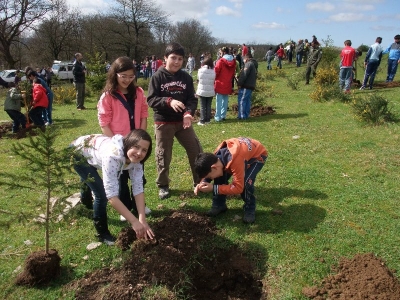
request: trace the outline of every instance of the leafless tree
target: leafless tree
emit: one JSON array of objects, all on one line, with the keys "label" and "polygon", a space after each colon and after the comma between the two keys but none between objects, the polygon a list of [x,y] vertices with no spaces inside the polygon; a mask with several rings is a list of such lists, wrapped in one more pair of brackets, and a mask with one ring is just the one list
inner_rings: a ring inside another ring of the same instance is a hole
[{"label": "leafless tree", "polygon": [[114,34],[118,37],[121,46],[125,47],[125,55],[139,58],[142,56],[151,53],[145,52],[153,45],[154,37],[152,32],[155,28],[159,28],[163,24],[168,23],[169,15],[162,10],[160,6],[156,4],[154,0],[116,0],[117,5],[113,9],[112,17],[123,25],[122,30],[118,29],[114,30]]},{"label": "leafless tree", "polygon": [[170,36],[171,40],[179,43],[184,46],[186,54],[192,53],[195,57],[199,57],[201,53],[206,52],[211,52],[214,48],[215,40],[212,36],[211,32],[196,19],[189,19],[182,22],[178,22],[172,27]]},{"label": "leafless tree", "polygon": [[31,28],[34,24],[36,22],[42,19],[45,14],[52,9],[53,5],[50,1],[42,0],[0,0],[0,54],[7,63],[10,68],[14,68],[16,64],[19,60],[12,51],[12,47],[23,42],[20,38],[20,35]]}]

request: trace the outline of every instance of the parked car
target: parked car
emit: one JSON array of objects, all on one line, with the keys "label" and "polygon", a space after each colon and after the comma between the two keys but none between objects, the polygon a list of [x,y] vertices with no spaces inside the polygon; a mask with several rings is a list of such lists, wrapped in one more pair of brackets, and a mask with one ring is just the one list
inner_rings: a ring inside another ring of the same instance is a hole
[{"label": "parked car", "polygon": [[58,79],[63,80],[68,80],[72,81],[73,77],[72,69],[73,67],[73,63],[71,62],[66,62],[55,60],[54,62],[53,60],[52,71],[53,73]]},{"label": "parked car", "polygon": [[[4,81],[9,82],[14,82],[16,73],[17,70],[13,69],[9,70],[5,70],[0,72],[0,76]],[[26,76],[25,75],[21,77],[21,80],[24,81],[26,80]]]}]

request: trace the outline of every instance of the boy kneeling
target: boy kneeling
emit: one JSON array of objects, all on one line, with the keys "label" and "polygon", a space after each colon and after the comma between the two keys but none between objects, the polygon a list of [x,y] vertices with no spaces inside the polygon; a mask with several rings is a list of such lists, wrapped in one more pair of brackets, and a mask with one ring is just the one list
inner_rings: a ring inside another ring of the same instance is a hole
[{"label": "boy kneeling", "polygon": [[[248,223],[255,223],[255,217],[256,200],[254,194],[254,185],[256,176],[263,166],[268,156],[266,148],[258,141],[250,138],[241,137],[226,140],[221,143],[213,153],[199,153],[195,162],[195,169],[199,177],[204,179],[196,186],[194,191],[197,196],[198,192],[213,192],[213,200],[211,209],[206,213],[210,216],[215,216],[227,210],[226,201],[226,195],[240,194],[244,202],[243,208],[244,212],[243,222]],[[227,183],[231,176],[233,178],[231,184]],[[215,184],[210,184],[212,180]]]}]

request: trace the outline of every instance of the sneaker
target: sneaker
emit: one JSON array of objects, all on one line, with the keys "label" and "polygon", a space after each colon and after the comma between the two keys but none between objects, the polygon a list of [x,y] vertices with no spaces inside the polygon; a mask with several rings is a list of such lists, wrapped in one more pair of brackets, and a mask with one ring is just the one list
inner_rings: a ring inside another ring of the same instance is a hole
[{"label": "sneaker", "polygon": [[126,220],[126,218],[121,215],[120,216],[120,220],[121,222],[125,222]]},{"label": "sneaker", "polygon": [[46,121],[45,126],[47,126],[51,125],[48,121],[47,123]]},{"label": "sneaker", "polygon": [[151,209],[149,209],[146,205],[145,208],[145,215],[148,215],[152,212]]},{"label": "sneaker", "polygon": [[255,222],[255,212],[245,212],[243,218],[243,222],[249,224],[251,224]]},{"label": "sneaker", "polygon": [[169,187],[160,187],[159,190],[159,197],[161,200],[166,199],[170,197],[170,194]]},{"label": "sneaker", "polygon": [[197,125],[202,126],[206,125],[204,124],[206,123],[198,122]]},{"label": "sneaker", "polygon": [[211,209],[206,213],[208,217],[209,216],[214,217],[218,215],[227,211],[227,206],[225,205],[226,206],[218,207],[211,207]]},{"label": "sneaker", "polygon": [[112,236],[109,231],[105,233],[104,233],[100,235],[99,233],[97,236],[98,240],[103,243],[109,246],[113,246],[115,243],[116,238]]},{"label": "sneaker", "polygon": [[365,86],[361,86],[360,89],[361,90],[365,90]]}]

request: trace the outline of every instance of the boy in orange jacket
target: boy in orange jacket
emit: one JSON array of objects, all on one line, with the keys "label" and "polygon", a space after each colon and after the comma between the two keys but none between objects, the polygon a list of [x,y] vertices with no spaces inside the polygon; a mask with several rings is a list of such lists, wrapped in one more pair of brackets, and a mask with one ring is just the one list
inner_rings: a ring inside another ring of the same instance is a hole
[{"label": "boy in orange jacket", "polygon": [[[248,223],[255,223],[255,217],[256,200],[254,194],[254,184],[256,176],[263,166],[268,156],[266,148],[258,141],[250,138],[241,137],[226,140],[221,143],[213,153],[199,153],[195,162],[195,169],[199,177],[204,179],[198,184],[194,191],[196,195],[199,192],[213,192],[213,200],[211,210],[206,213],[210,216],[215,216],[227,210],[226,199],[226,195],[240,194],[244,202],[243,208],[244,212],[243,222]],[[228,183],[229,178],[232,177],[232,183]],[[214,180],[214,184],[210,183]]]},{"label": "boy in orange jacket", "polygon": [[30,111],[29,112],[29,116],[33,123],[37,126],[44,126],[45,124],[44,120],[42,116],[43,112],[48,106],[48,101],[47,92],[45,88],[40,84],[40,80],[36,77],[33,81],[33,90],[32,97],[33,95],[32,107]]}]

